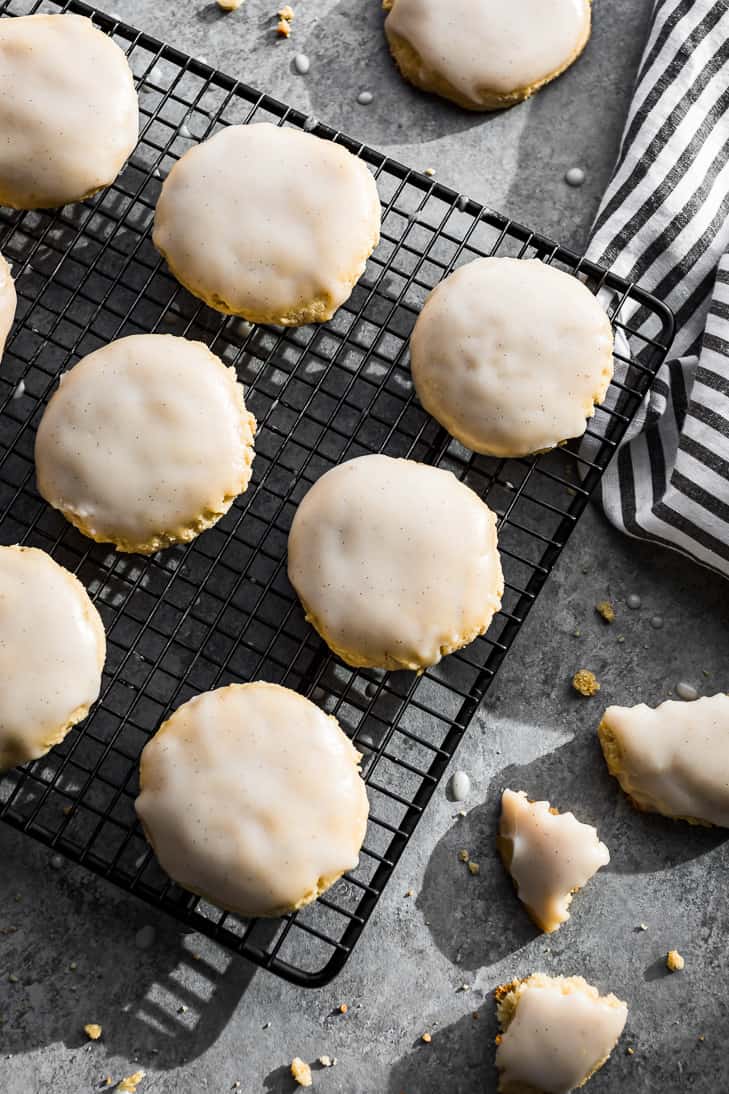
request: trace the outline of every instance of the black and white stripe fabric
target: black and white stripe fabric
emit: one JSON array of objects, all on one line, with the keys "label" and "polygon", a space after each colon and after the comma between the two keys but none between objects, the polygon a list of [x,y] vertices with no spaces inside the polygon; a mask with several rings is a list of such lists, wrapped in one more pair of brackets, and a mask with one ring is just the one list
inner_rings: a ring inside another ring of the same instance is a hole
[{"label": "black and white stripe fabric", "polygon": [[588,256],[629,280],[638,282],[671,306],[677,318],[677,335],[671,353],[605,476],[601,486],[603,507],[612,523],[632,536],[665,544],[729,576],[729,0],[656,0],[650,36],[644,53],[615,171],[596,218]]}]

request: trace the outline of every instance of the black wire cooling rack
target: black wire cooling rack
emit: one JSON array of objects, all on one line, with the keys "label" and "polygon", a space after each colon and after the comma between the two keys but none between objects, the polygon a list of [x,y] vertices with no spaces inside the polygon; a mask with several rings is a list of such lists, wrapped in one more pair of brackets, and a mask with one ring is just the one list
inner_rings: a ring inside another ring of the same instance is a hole
[{"label": "black wire cooling rack", "polygon": [[[84,4],[0,0],[0,16],[64,10],[89,15],[127,51],[138,84],[142,119],[141,143],[115,184],[90,201],[51,213],[0,211],[0,250],[14,266],[19,299],[17,320],[0,369],[0,542],[40,546],[81,578],[100,610],[109,638],[102,694],[90,717],[45,758],[7,774],[0,782],[0,814],[6,821],[255,962],[300,985],[322,985],[343,967],[471,719],[666,353],[673,332],[670,311],[649,295],[468,199]],[[335,715],[362,751],[372,813],[359,867],[303,912],[274,921],[242,921],[179,889],[160,871],[133,814],[139,752],[161,721],[192,694],[232,682],[259,678],[292,686]],[[192,544],[147,558],[119,555],[82,537],[40,498],[34,486],[33,446],[36,423],[61,371],[111,338],[151,330],[200,338],[238,371],[259,424],[252,485],[222,521]],[[504,604],[486,636],[421,675],[349,669],[332,657],[307,623],[285,576],[286,538],[292,514],[310,485],[335,463],[370,451],[410,457],[451,469],[498,512],[506,586]],[[265,120],[304,128],[341,143],[365,161],[376,176],[383,206],[382,240],[348,303],[326,325],[279,331],[220,316],[191,298],[170,276],[151,243],[150,226],[162,179],[178,156],[225,124]],[[423,411],[414,397],[407,361],[408,334],[427,292],[456,266],[476,257],[493,254],[540,258],[578,275],[604,294],[617,333],[630,334],[633,351],[621,352],[610,399],[590,424],[591,452],[571,446],[551,455],[507,461],[474,456],[450,439]]]}]

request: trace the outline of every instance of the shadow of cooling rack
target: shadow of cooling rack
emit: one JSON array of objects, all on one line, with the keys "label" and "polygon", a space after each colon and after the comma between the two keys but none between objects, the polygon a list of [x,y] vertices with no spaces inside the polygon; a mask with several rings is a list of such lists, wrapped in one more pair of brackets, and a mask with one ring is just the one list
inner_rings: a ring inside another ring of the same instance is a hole
[{"label": "shadow of cooling rack", "polygon": [[[645,293],[577,258],[573,254],[366,147],[80,3],[0,0],[0,16],[62,10],[88,14],[127,51],[139,88],[142,129],[139,146],[115,184],[91,200],[50,213],[0,211],[0,249],[14,266],[19,298],[17,321],[0,370],[0,542],[40,546],[81,578],[98,606],[108,633],[108,655],[101,696],[89,718],[44,758],[0,780],[0,814],[6,821],[259,964],[301,985],[320,986],[342,968],[480,701],[543,584],[668,348],[672,332],[671,312]],[[198,691],[257,677],[294,687],[336,716],[362,752],[372,814],[359,867],[310,907],[278,921],[242,921],[181,890],[161,873],[132,811],[140,749],[169,712]],[[37,495],[33,476],[34,429],[59,375],[82,355],[117,336],[151,330],[200,338],[237,370],[259,424],[252,485],[221,522],[190,545],[147,558],[118,555],[83,538]],[[410,457],[449,468],[498,511],[506,587],[503,607],[486,635],[422,675],[349,669],[331,657],[305,620],[284,572],[287,532],[296,506],[312,483],[335,463],[370,451]],[[383,238],[351,298],[325,326],[285,330],[257,327],[215,313],[190,297],[169,275],[151,243],[150,226],[162,179],[178,156],[223,125],[266,120],[305,128],[343,144],[366,162],[376,176],[383,207]],[[591,455],[570,446],[550,455],[507,461],[474,456],[454,442],[425,414],[414,397],[407,361],[407,338],[427,292],[453,268],[476,257],[490,254],[537,257],[578,275],[604,297],[622,347],[609,400],[590,423]]]}]

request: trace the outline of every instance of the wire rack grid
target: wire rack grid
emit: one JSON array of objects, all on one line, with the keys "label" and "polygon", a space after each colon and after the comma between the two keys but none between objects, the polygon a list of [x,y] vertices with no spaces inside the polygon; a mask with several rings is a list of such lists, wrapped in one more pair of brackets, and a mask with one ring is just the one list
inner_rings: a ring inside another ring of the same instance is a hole
[{"label": "wire rack grid", "polygon": [[[0,779],[0,814],[7,822],[275,973],[303,986],[323,985],[343,967],[479,704],[671,344],[672,317],[656,299],[545,239],[320,123],[74,0],[0,0],[0,17],[59,10],[88,15],[126,51],[138,85],[142,127],[140,143],[118,180],[94,199],[50,213],[0,211],[0,250],[14,266],[19,299],[16,323],[0,369],[0,542],[38,545],[81,577],[107,626],[108,655],[100,698],[88,719],[47,756]],[[335,715],[361,751],[372,812],[359,867],[307,909],[275,921],[242,921],[181,890],[162,873],[145,841],[133,811],[139,752],[159,724],[178,705],[201,690],[258,677],[295,688]],[[83,538],[40,498],[34,486],[33,443],[38,420],[61,371],[112,337],[158,330],[201,339],[238,371],[259,424],[252,484],[223,520],[193,543],[146,559],[118,554]],[[352,670],[332,658],[307,623],[285,576],[286,536],[296,506],[312,483],[335,463],[370,451],[409,457],[451,469],[497,511],[506,584],[504,604],[486,635],[421,675]],[[325,326],[284,330],[256,327],[212,311],[189,296],[171,277],[150,241],[151,220],[162,179],[179,155],[224,125],[263,120],[300,127],[341,143],[367,163],[377,179],[383,207],[382,239],[352,297]],[[573,447],[530,459],[497,460],[473,455],[454,442],[426,415],[414,397],[407,361],[408,336],[427,292],[454,268],[476,257],[493,254],[536,257],[570,271],[604,294],[616,332],[623,332],[611,396],[590,424],[591,450]]]}]

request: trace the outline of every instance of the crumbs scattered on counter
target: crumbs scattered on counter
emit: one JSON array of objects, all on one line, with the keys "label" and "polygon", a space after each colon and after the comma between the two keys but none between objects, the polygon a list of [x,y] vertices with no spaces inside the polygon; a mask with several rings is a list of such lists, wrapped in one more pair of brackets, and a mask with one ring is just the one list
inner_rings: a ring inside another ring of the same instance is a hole
[{"label": "crumbs scattered on counter", "polygon": [[421,1036],[421,1041],[429,1045],[432,1041],[432,1035],[428,1032],[424,1032]]},{"label": "crumbs scattered on counter", "polygon": [[614,622],[616,615],[614,608],[609,600],[599,601],[595,606],[596,612],[602,617],[605,622],[610,624]]},{"label": "crumbs scattered on counter", "polygon": [[685,961],[681,954],[675,949],[669,951],[666,957],[666,967],[671,972],[675,972],[683,970],[685,966]]},{"label": "crumbs scattered on counter", "polygon": [[341,1003],[338,1009],[341,1014],[343,1015],[347,1013],[349,1008],[348,1007],[347,1003]]},{"label": "crumbs scattered on counter", "polygon": [[217,0],[217,4],[220,9],[225,12],[231,12],[236,10],[241,7],[244,0]]},{"label": "crumbs scattered on counter", "polygon": [[291,22],[294,18],[295,14],[291,6],[287,4],[277,12],[278,18],[278,22],[275,29],[278,36],[288,38],[291,33]]},{"label": "crumbs scattered on counter", "polygon": [[118,1094],[136,1094],[138,1084],[141,1082],[145,1075],[144,1071],[140,1070],[122,1079],[118,1084],[116,1089]]},{"label": "crumbs scattered on counter", "polygon": [[648,925],[642,922],[639,925],[639,930],[642,931],[647,931],[648,929]]},{"label": "crumbs scattered on counter", "polygon": [[323,1055],[318,1058],[319,1065],[325,1068],[329,1068],[335,1066],[337,1062],[336,1057],[330,1057],[327,1055]]},{"label": "crumbs scattered on counter", "polygon": [[295,1057],[292,1061],[290,1067],[291,1074],[296,1083],[300,1086],[305,1087],[311,1087],[313,1082],[310,1065],[298,1057]]},{"label": "crumbs scattered on counter", "polygon": [[93,1041],[99,1040],[102,1035],[102,1026],[96,1023],[89,1023],[84,1025],[83,1029],[88,1038]]},{"label": "crumbs scattered on counter", "polygon": [[458,852],[458,860],[466,864],[469,860],[469,852],[465,849],[463,849]]},{"label": "crumbs scattered on counter", "polygon": [[601,686],[593,672],[587,669],[580,669],[574,675],[572,681],[572,687],[580,694],[585,697],[592,697],[599,691]]},{"label": "crumbs scattered on counter", "polygon": [[429,167],[424,170],[424,174],[429,177],[433,177],[435,174],[435,170],[433,167]]},{"label": "crumbs scattered on counter", "polygon": [[468,866],[469,873],[473,876],[479,875],[480,871],[480,866],[477,862],[469,861]]}]

